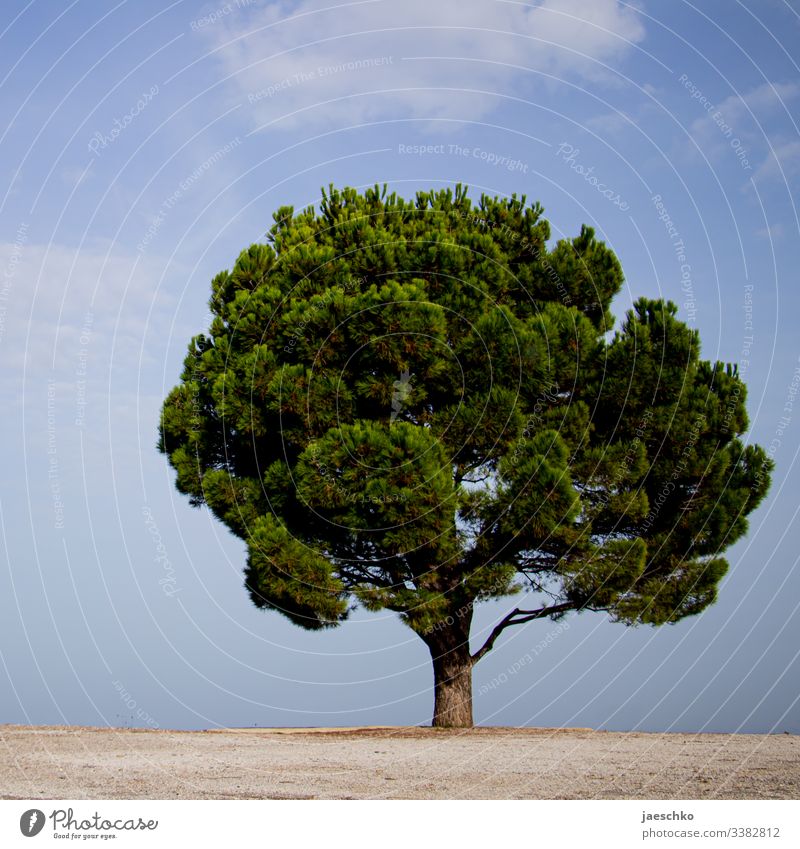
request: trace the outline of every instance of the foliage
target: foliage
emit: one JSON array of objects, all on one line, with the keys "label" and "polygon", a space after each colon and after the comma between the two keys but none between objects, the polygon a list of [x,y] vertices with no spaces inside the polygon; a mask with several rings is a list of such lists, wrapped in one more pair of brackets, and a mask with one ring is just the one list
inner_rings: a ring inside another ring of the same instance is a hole
[{"label": "foliage", "polygon": [[698,613],[713,601],[727,566],[720,553],[747,532],[747,517],[767,492],[772,465],[762,449],[739,441],[746,428],[745,389],[734,368],[701,360],[698,333],[679,321],[673,303],[640,299],[612,337],[611,301],[624,281],[619,261],[588,227],[549,248],[550,228],[538,204],[528,206],[524,197],[469,199],[460,185],[455,191],[421,192],[410,202],[377,187],[364,192],[330,189],[316,210],[278,209],[266,244],[254,244],[212,282],[210,331],[192,338],[181,379],[163,404],[160,447],[177,472],[177,486],[196,505],[205,504],[248,546],[246,585],[256,605],[278,610],[306,629],[325,628],[345,620],[355,604],[395,611],[425,639],[480,600],[530,591],[539,609],[513,612],[504,626],[570,610],[605,610],[617,621],[658,625]]}]

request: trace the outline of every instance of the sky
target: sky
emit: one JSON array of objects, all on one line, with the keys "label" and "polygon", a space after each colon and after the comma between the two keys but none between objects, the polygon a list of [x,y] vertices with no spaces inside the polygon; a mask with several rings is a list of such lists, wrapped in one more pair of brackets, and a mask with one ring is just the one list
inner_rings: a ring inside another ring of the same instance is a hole
[{"label": "sky", "polygon": [[[432,709],[432,675],[426,646],[391,613],[359,613],[339,629],[312,634],[252,605],[242,584],[246,548],[204,509],[194,509],[174,488],[173,472],[156,447],[159,405],[178,377],[189,338],[207,327],[210,280],[252,242],[263,241],[277,207],[317,204],[322,186],[386,184],[401,195],[466,183],[472,196],[520,194],[543,205],[555,239],[577,235],[585,222],[618,254],[627,279],[612,308],[618,319],[640,295],[669,298],[702,337],[704,358],[736,363],[748,387],[749,441],[763,445],[777,463],[771,493],[750,519],[750,533],[726,553],[731,566],[714,607],[672,626],[628,628],[591,613],[509,629],[474,670],[475,721],[493,725],[575,726],[622,730],[800,733],[800,527],[800,395],[800,227],[795,199],[800,188],[800,5],[794,0],[636,0],[458,0],[131,2],[7,0],[0,24],[0,402],[2,406],[0,514],[0,722],[172,728],[429,723]],[[475,643],[514,604],[508,600],[481,606],[472,630]]]}]

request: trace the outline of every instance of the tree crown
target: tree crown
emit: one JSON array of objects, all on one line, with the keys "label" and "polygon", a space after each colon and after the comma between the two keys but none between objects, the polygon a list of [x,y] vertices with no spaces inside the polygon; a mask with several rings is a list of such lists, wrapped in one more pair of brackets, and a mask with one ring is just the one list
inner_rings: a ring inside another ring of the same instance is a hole
[{"label": "tree crown", "polygon": [[530,590],[544,606],[534,611],[517,609],[507,624],[583,609],[603,609],[620,622],[662,624],[699,612],[713,601],[726,564],[720,552],[746,533],[746,517],[766,494],[772,465],[762,449],[739,441],[747,426],[744,386],[734,367],[700,360],[699,334],[678,320],[674,303],[640,299],[612,338],[611,300],[624,282],[619,260],[589,227],[549,248],[550,228],[539,205],[522,198],[482,198],[474,206],[462,186],[405,200],[376,186],[360,194],[352,188],[324,192],[319,211],[279,208],[265,244],[254,244],[212,282],[210,330],[191,339],[180,381],[164,402],[159,445],[177,472],[177,487],[197,505],[204,503],[249,547],[245,583],[256,605],[276,609],[304,628],[323,628],[345,620],[354,603],[397,611],[418,634],[430,634],[456,610],[482,600]]}]

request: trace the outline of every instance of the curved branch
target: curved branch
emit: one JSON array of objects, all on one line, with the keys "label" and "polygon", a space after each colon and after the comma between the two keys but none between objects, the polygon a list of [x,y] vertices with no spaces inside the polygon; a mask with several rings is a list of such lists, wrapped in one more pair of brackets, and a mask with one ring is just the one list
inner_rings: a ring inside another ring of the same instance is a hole
[{"label": "curved branch", "polygon": [[495,641],[506,628],[552,615],[566,612],[578,608],[574,602],[566,602],[532,611],[515,608],[496,625],[481,648],[472,655],[472,663],[476,663],[493,648]]}]

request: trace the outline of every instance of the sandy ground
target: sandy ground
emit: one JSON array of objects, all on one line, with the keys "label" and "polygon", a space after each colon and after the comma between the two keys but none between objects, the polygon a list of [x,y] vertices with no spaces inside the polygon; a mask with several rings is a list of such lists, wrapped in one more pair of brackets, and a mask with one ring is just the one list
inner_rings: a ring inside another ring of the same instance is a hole
[{"label": "sandy ground", "polygon": [[749,735],[620,733],[577,730],[477,728],[467,732],[412,728],[319,729],[274,729],[185,732],[157,730],[0,726],[0,799],[212,798],[343,799],[361,798],[694,799],[703,798],[800,799],[800,737],[787,735]]}]

